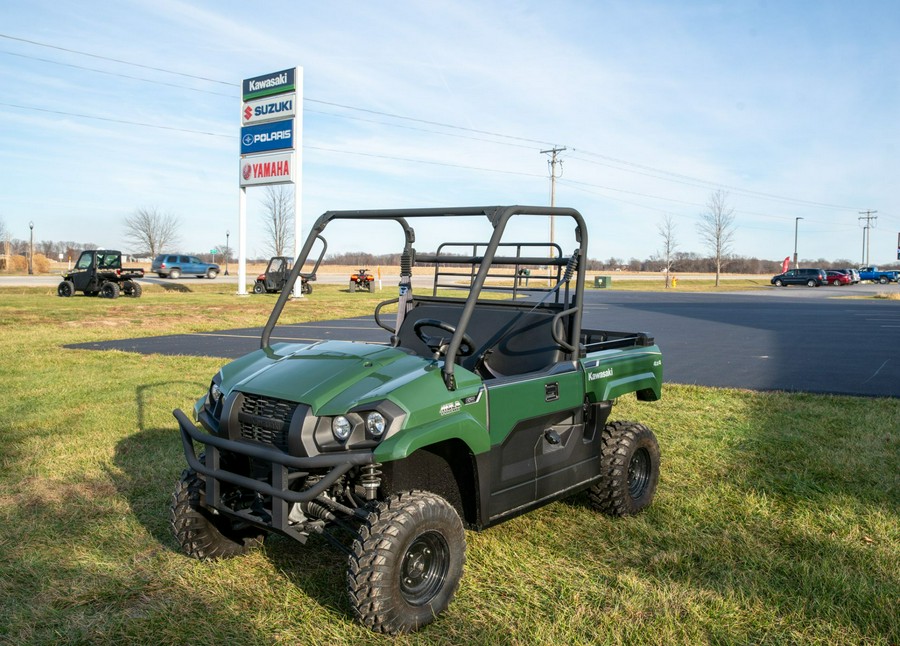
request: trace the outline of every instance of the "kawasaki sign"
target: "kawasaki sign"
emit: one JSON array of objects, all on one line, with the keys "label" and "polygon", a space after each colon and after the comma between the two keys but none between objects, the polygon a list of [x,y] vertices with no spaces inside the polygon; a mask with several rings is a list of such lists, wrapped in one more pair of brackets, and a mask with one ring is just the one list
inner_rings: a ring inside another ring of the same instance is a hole
[{"label": "kawasaki sign", "polygon": [[295,68],[285,70],[281,71],[243,80],[242,89],[242,97],[244,101],[277,94],[293,91],[295,88]]}]

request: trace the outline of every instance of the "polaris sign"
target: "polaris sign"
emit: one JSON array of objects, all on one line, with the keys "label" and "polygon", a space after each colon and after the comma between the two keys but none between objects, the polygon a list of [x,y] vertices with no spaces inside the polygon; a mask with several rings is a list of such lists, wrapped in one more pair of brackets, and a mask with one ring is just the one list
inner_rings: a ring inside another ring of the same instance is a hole
[{"label": "polaris sign", "polygon": [[295,88],[295,68],[285,70],[281,71],[243,80],[242,89],[242,99],[246,101],[257,98],[267,96],[293,91]]},{"label": "polaris sign", "polygon": [[293,148],[293,119],[241,127],[241,155],[256,153],[289,148]]},{"label": "polaris sign", "polygon": [[296,97],[295,93],[291,93],[274,97],[261,99],[244,103],[241,112],[242,124],[246,126],[281,119],[293,117],[296,112]]}]

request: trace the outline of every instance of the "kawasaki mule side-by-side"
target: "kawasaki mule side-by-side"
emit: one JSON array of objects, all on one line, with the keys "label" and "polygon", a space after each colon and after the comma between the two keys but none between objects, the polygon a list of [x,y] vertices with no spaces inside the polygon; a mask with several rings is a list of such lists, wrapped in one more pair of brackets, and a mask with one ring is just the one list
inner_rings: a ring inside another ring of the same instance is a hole
[{"label": "kawasaki mule side-by-side", "polygon": [[[582,328],[588,233],[583,217],[574,209],[511,206],[432,209],[326,212],[316,221],[263,331],[260,349],[222,367],[194,408],[194,420],[176,410],[188,466],[175,487],[170,520],[177,542],[192,557],[206,559],[240,555],[276,532],[304,544],[313,533],[327,539],[348,555],[347,582],[350,609],[360,622],[376,631],[392,634],[419,629],[446,609],[459,585],[465,560],[465,529],[480,531],[567,495],[586,490],[589,502],[601,512],[617,516],[637,513],[652,502],[659,475],[659,447],[653,433],[641,423],[609,420],[615,399],[633,392],[640,401],[658,401],[662,386],[662,355],[648,334]],[[402,236],[399,296],[377,304],[373,319],[386,333],[381,344],[334,341],[274,344],[272,333],[300,271],[329,227],[348,220],[354,228],[368,220]],[[428,254],[415,250],[416,228],[421,232],[450,231],[483,232],[484,240],[440,243]],[[548,218],[569,224],[570,244],[507,238],[546,230]],[[431,276],[430,288],[421,289],[421,275]]]}]

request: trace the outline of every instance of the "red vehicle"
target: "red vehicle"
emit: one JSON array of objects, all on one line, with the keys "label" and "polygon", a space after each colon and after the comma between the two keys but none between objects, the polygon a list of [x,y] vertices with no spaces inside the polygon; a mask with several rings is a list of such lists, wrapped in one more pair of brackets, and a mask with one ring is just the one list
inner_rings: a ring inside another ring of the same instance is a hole
[{"label": "red vehicle", "polygon": [[852,283],[851,275],[835,270],[826,270],[827,278],[827,284],[834,286],[847,285]]},{"label": "red vehicle", "polygon": [[350,276],[349,287],[349,292],[355,292],[357,289],[366,290],[370,292],[374,291],[373,282],[374,284],[374,275],[370,273],[367,268],[361,268]]}]

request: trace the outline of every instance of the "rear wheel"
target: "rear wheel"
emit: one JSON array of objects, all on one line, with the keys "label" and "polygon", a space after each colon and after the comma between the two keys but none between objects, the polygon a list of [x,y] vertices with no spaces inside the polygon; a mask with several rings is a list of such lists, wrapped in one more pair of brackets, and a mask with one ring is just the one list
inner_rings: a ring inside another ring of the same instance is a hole
[{"label": "rear wheel", "polygon": [[312,286],[307,282],[301,284],[301,293],[303,294],[307,294],[307,295],[312,293]]},{"label": "rear wheel", "polygon": [[262,544],[265,537],[265,532],[252,526],[236,528],[231,520],[225,516],[212,514],[205,504],[205,483],[193,469],[185,469],[177,483],[170,507],[170,526],[177,541],[185,553],[194,558],[202,560],[225,558],[241,555]]},{"label": "rear wheel", "polygon": [[393,635],[413,631],[431,622],[449,605],[459,584],[465,559],[465,536],[461,520],[453,507],[444,498],[425,491],[412,491],[394,496],[380,504],[361,528],[359,537],[354,541],[348,565],[348,590],[353,613],[360,622],[374,631]]},{"label": "rear wheel", "polygon": [[888,283],[889,281],[886,277],[882,276],[883,277],[880,277],[878,282],[883,285]]},{"label": "rear wheel", "polygon": [[132,281],[125,281],[122,286],[122,292],[127,296],[135,298],[139,298],[142,294],[142,287],[139,283]]},{"label": "rear wheel", "polygon": [[652,502],[659,478],[660,453],[658,443],[652,431],[642,424],[622,421],[608,423],[601,434],[601,462],[602,478],[589,489],[589,497],[592,505],[603,513],[614,516],[633,515],[643,510]]},{"label": "rear wheel", "polygon": [[100,296],[104,298],[113,299],[118,298],[120,292],[120,288],[118,284],[113,282],[107,281],[102,284],[100,288]]},{"label": "rear wheel", "polygon": [[172,270],[171,270],[168,276],[171,279],[176,279],[180,278],[181,274],[180,270],[178,269],[174,269]]},{"label": "rear wheel", "polygon": [[74,283],[69,280],[63,280],[58,286],[58,295],[61,297],[70,297],[74,295],[75,290]]},{"label": "rear wheel", "polygon": [[808,287],[816,287],[817,285],[817,281],[814,279],[809,279],[806,284],[807,284]]}]

